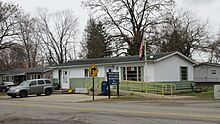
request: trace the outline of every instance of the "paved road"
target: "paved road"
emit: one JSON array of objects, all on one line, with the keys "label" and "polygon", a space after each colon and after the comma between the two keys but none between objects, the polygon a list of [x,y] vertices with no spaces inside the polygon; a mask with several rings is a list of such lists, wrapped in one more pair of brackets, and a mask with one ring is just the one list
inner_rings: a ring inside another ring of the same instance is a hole
[{"label": "paved road", "polygon": [[[153,100],[130,102],[125,101],[121,102],[79,102],[75,100],[70,101],[60,96],[52,96],[30,97],[23,99],[4,99],[0,100],[0,124],[61,124],[59,123],[66,124],[220,124],[220,101],[216,101],[194,100]],[[76,96],[72,95],[67,97],[71,99],[76,99],[83,98],[83,96]]]}]

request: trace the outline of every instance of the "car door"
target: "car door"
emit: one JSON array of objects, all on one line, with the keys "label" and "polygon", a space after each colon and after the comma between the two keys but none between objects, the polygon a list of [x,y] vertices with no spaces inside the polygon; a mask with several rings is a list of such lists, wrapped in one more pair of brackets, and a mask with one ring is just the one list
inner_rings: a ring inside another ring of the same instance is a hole
[{"label": "car door", "polygon": [[44,92],[44,88],[45,84],[44,80],[38,80],[38,87],[37,94],[43,94]]},{"label": "car door", "polygon": [[30,89],[30,94],[36,94],[38,89],[37,82],[38,81],[31,81],[29,85]]}]

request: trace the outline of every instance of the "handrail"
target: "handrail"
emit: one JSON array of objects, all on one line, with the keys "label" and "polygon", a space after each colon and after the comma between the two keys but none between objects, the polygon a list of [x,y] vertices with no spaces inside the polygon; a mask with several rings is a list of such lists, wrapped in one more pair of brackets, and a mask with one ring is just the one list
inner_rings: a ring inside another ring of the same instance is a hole
[{"label": "handrail", "polygon": [[168,83],[154,82],[148,82],[138,81],[134,81],[122,80],[120,84],[121,89],[125,88],[125,90],[130,91],[144,92],[142,91],[149,93],[153,92],[153,93],[157,94],[159,93],[163,95],[166,93],[164,92],[170,92],[171,95],[174,93],[172,92],[176,90],[176,84],[172,83]]},{"label": "handrail", "polygon": [[[96,81],[94,88],[99,89],[101,89],[101,82],[103,81],[97,78]],[[92,80],[89,81],[91,82],[87,82],[85,86],[87,89],[91,89],[93,84],[92,85]]]}]

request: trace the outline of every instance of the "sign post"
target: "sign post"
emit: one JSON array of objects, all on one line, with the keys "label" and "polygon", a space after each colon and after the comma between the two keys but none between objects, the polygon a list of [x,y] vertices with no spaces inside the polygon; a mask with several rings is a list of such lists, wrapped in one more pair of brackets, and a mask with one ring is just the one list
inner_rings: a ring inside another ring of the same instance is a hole
[{"label": "sign post", "polygon": [[117,85],[117,95],[119,98],[119,72],[107,72],[107,76],[108,90],[109,88],[108,93],[110,99],[110,85]]},{"label": "sign post", "polygon": [[93,85],[92,89],[93,95],[93,102],[94,100],[94,91],[95,93],[94,84],[94,77],[97,77],[98,71],[99,71],[95,64],[92,64],[89,68],[89,72],[93,80]]}]

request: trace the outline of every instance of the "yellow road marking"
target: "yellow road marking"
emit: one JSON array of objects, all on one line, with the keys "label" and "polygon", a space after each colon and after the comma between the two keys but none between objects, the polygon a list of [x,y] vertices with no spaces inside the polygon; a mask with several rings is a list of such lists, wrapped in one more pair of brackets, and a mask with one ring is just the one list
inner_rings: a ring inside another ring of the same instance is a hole
[{"label": "yellow road marking", "polygon": [[47,105],[42,105],[30,104],[8,103],[0,103],[2,105],[12,106],[19,107],[26,107],[43,108],[52,108],[57,110],[58,109],[71,111],[70,110],[91,111],[104,112],[126,113],[137,114],[153,115],[161,117],[165,117],[172,116],[172,118],[177,117],[191,117],[191,119],[195,119],[208,120],[214,120],[212,119],[220,120],[220,116],[206,115],[200,115],[185,113],[187,114],[181,113],[165,113],[153,112],[137,111],[130,110],[126,110],[104,109],[92,108],[84,107],[86,108],[67,107],[63,106]]}]

